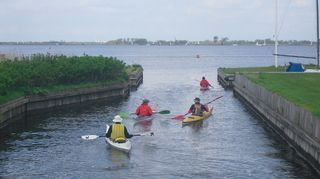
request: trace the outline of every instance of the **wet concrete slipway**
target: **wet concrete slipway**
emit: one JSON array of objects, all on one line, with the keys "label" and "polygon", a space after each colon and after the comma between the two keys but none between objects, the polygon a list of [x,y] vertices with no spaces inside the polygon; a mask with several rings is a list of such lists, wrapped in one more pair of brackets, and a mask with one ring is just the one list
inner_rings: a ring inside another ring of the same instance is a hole
[{"label": "wet concrete slipway", "polygon": [[[123,47],[89,46],[58,46],[50,47],[50,53],[79,54],[116,56],[129,64],[137,63],[144,66],[144,83],[126,99],[109,102],[104,101],[85,104],[69,107],[37,117],[33,117],[7,138],[2,139],[0,147],[0,174],[2,178],[320,178],[297,153],[284,141],[267,128],[265,124],[234,97],[232,91],[226,91],[219,86],[216,80],[218,67],[251,66],[273,65],[272,47],[159,47]],[[82,140],[80,136],[88,134],[103,135],[105,131],[105,123],[111,123],[113,116],[120,112],[133,112],[143,98],[148,98],[152,107],[158,110],[168,109],[172,113],[168,115],[157,114],[149,121],[137,122],[133,116],[126,118],[124,122],[130,133],[137,133],[147,131],[153,131],[156,135],[150,136],[135,137],[131,139],[133,147],[129,155],[115,150],[108,147],[103,138],[89,141]],[[221,95],[224,97],[212,103],[215,114],[203,122],[195,125],[182,127],[181,121],[171,119],[174,115],[184,114],[192,103],[194,97],[200,97],[203,103],[207,102]],[[213,84],[214,88],[204,92],[199,91],[198,80],[204,75]],[[49,48],[41,46],[22,46],[20,50],[24,53],[44,52]],[[305,55],[313,52],[312,47],[285,47],[283,51],[301,50]],[[0,48],[3,51],[10,50],[10,46]],[[287,63],[286,59],[282,59],[281,63]],[[201,58],[195,58],[198,53]]]}]

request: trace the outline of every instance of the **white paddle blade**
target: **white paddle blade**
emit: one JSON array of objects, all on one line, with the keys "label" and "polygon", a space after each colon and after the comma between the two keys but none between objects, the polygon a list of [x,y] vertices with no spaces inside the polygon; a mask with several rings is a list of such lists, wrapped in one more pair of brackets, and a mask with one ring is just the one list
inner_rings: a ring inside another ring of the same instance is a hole
[{"label": "white paddle blade", "polygon": [[83,139],[86,140],[93,140],[99,138],[99,136],[97,135],[85,135],[80,137]]},{"label": "white paddle blade", "polygon": [[135,134],[133,135],[135,136],[153,136],[155,134],[152,132],[145,132],[147,133]]}]

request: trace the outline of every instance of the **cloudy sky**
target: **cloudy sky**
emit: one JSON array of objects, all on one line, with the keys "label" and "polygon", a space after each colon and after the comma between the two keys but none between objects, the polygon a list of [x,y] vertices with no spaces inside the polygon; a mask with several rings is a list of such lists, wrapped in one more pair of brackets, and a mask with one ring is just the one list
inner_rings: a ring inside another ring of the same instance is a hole
[{"label": "cloudy sky", "polygon": [[[275,23],[275,4],[276,0],[0,0],[0,41],[43,41],[54,40],[77,41],[104,41],[122,38],[146,38],[149,40],[183,40],[204,40],[211,39],[215,36],[224,37],[234,40],[241,40],[239,39],[251,40],[267,38],[273,38]],[[279,0],[279,39],[287,40],[291,39],[300,40],[316,40],[316,9],[315,0]]]}]

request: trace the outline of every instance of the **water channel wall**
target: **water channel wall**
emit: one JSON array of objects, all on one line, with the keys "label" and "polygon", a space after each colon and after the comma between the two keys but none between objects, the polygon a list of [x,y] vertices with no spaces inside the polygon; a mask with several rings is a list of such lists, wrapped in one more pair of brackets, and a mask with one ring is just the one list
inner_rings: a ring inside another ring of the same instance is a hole
[{"label": "water channel wall", "polygon": [[38,96],[38,95],[22,97],[4,104],[0,105],[0,129],[3,129],[7,127],[12,123],[18,120],[26,120],[28,116],[45,112],[49,110],[54,110],[60,107],[73,104],[78,104],[90,101],[97,100],[109,100],[117,98],[125,98],[129,96],[131,88],[136,89],[142,82],[144,72],[140,71],[134,75],[129,77],[129,83],[118,84],[104,87],[98,87],[85,89],[71,90],[66,91],[57,93],[50,93],[52,94]]},{"label": "water channel wall", "polygon": [[223,68],[218,68],[218,74],[217,79],[219,83],[223,88],[228,89],[232,89],[233,87],[233,83],[231,82],[233,82],[235,78],[234,79],[235,75],[233,74],[227,74],[223,72]]},{"label": "water channel wall", "polygon": [[[320,118],[316,117],[310,112],[301,107],[298,106],[293,103],[288,101],[282,97],[275,94],[256,84],[251,81],[243,74],[236,73],[232,84],[234,95],[237,97],[247,105],[267,123],[273,130],[279,134],[302,155],[301,156],[307,160],[309,164],[319,172],[320,168]],[[224,79],[223,71],[218,71],[218,75],[221,75],[220,80]]]},{"label": "water channel wall", "polygon": [[129,80],[131,90],[137,90],[137,89],[142,82],[143,84],[143,72],[142,70],[140,71],[135,74],[130,75]]}]

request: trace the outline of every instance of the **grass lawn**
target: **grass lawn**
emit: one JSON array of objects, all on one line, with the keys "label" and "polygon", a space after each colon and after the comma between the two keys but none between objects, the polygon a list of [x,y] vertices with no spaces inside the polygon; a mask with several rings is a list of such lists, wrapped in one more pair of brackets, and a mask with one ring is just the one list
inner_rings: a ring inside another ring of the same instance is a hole
[{"label": "grass lawn", "polygon": [[254,67],[238,68],[224,68],[223,71],[227,74],[232,74],[237,72],[241,73],[245,73],[260,72],[284,72],[286,71],[286,67],[280,66],[282,67],[275,68],[274,66],[271,66],[267,67]]},{"label": "grass lawn", "polygon": [[253,74],[248,74],[249,79],[271,91],[304,108],[310,111],[317,116],[320,117],[320,73],[261,73],[257,73]]},{"label": "grass lawn", "polygon": [[[236,72],[243,73],[260,72],[285,72],[287,68],[287,66],[278,66],[278,68],[275,68],[275,66],[271,66],[267,67],[253,67],[235,68],[225,68],[223,69],[224,73],[229,74],[234,74]],[[303,66],[307,69],[316,69],[316,66],[314,65],[305,65]]]}]

